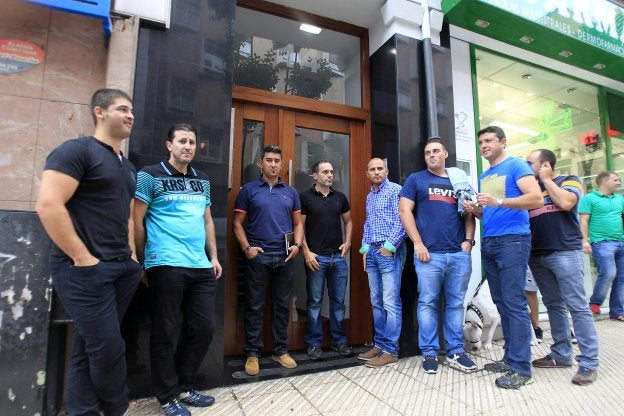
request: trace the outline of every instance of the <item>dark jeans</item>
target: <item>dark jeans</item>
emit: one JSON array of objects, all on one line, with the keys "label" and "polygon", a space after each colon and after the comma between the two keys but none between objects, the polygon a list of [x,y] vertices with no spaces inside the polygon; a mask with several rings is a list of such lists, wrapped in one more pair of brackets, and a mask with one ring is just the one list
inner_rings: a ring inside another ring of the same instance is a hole
[{"label": "dark jeans", "polygon": [[527,301],[524,290],[531,244],[530,235],[510,235],[487,237],[483,239],[481,254],[482,262],[490,288],[492,298],[499,311],[504,338],[504,354],[503,359],[513,371],[526,376],[530,376],[532,372],[530,343],[532,330],[527,305]]},{"label": "dark jeans", "polygon": [[128,391],[126,379],[125,345],[120,332],[120,323],[124,313],[139,283],[141,268],[136,261],[128,259],[102,261],[94,266],[74,267],[69,261],[51,264],[50,270],[55,289],[74,325],[72,353],[67,383],[67,407],[70,415],[75,416],[89,415],[100,416],[100,411],[107,416],[123,415],[128,407]]},{"label": "dark jeans", "polygon": [[266,289],[270,282],[272,297],[272,322],[273,354],[280,355],[287,353],[288,339],[288,326],[294,275],[294,261],[284,262],[286,255],[279,253],[259,253],[255,258],[247,261],[247,270],[245,278],[245,335],[244,348],[247,356],[260,356],[263,346],[262,338],[263,326],[263,319]]},{"label": "dark jeans", "polygon": [[214,315],[216,276],[213,268],[189,268],[161,266],[151,268],[147,271],[150,297],[150,312],[152,323],[150,342],[150,355],[152,382],[155,394],[161,404],[178,397],[180,393],[192,389],[200,366],[212,340],[215,326]]}]

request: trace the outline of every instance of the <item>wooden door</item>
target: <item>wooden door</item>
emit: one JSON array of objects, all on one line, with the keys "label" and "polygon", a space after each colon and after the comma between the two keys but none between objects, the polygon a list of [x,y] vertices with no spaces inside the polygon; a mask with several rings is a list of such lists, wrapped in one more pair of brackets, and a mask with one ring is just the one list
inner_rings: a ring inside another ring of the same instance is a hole
[{"label": "wooden door", "polygon": [[[365,130],[363,121],[314,114],[272,106],[236,101],[233,105],[235,110],[234,127],[233,160],[231,179],[231,189],[228,196],[228,257],[226,288],[224,346],[226,355],[243,354],[244,328],[244,293],[243,288],[245,264],[245,258],[232,232],[232,217],[235,199],[241,184],[257,179],[260,173],[257,163],[263,146],[275,143],[282,148],[283,168],[281,178],[300,192],[311,186],[311,169],[314,162],[320,159],[329,159],[334,164],[335,176],[334,187],[349,196],[354,226],[350,265],[350,274],[345,327],[351,344],[361,344],[372,340],[372,321],[367,278],[362,268],[361,257],[357,251],[360,245],[365,212],[364,205],[368,187],[365,174],[370,152],[370,143],[365,143]],[[301,255],[296,260],[294,287],[289,326],[289,349],[298,350],[305,348],[306,312],[305,272]],[[267,294],[264,318],[264,341],[265,351],[270,351],[272,344],[270,326],[270,300]],[[329,342],[328,321],[324,320],[325,340]],[[327,315],[328,308],[325,304],[322,314]]]}]

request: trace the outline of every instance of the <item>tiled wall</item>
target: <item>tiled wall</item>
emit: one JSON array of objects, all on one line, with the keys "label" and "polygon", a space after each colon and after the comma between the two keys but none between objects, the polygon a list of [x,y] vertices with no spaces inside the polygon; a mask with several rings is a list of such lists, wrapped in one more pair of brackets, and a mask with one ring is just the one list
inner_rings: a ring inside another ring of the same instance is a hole
[{"label": "tiled wall", "polygon": [[61,12],[15,0],[1,0],[0,5],[0,39],[19,39],[33,43],[41,47],[45,53],[43,62],[27,71],[14,74],[0,74],[0,201],[0,210],[33,210],[43,165],[47,154],[56,146],[67,139],[92,133],[93,125],[88,106],[92,92],[105,85],[108,53],[100,20]]}]

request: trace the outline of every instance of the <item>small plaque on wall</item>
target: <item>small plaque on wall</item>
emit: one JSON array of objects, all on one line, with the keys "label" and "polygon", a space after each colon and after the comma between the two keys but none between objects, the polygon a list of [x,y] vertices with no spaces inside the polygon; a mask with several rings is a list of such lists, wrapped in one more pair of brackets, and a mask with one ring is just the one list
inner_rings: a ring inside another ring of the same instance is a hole
[{"label": "small plaque on wall", "polygon": [[16,39],[0,39],[0,74],[11,74],[26,71],[40,64],[44,59],[44,51],[38,45],[24,40]]}]

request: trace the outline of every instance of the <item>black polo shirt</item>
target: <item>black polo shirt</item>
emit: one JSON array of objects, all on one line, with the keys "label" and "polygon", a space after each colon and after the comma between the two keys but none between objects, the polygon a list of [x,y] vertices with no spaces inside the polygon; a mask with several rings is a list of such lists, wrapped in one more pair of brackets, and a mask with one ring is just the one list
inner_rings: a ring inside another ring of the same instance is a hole
[{"label": "black polo shirt", "polygon": [[[66,141],[51,152],[47,158],[44,170],[55,170],[71,176],[79,182],[78,186],[74,194],[66,204],[67,209],[77,233],[92,255],[101,260],[110,260],[130,255],[131,251],[128,242],[128,222],[130,214],[130,202],[134,196],[136,184],[136,171],[131,162],[115,153],[112,147],[91,136]],[[62,261],[69,258],[54,244],[51,251],[51,261]]]},{"label": "black polo shirt", "polygon": [[330,193],[326,197],[312,186],[311,188],[301,193],[300,197],[302,209],[301,213],[306,216],[305,225],[305,232],[307,244],[311,251],[317,254],[328,255],[339,251],[339,247],[343,244],[342,222],[341,215],[351,210],[346,195],[338,191],[330,189]]}]

